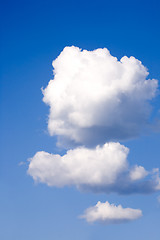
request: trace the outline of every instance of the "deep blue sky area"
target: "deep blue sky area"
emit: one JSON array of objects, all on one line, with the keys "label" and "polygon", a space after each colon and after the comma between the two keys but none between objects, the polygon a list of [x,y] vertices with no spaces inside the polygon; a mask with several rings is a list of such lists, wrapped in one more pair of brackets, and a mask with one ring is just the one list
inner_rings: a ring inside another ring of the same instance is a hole
[{"label": "deep blue sky area", "polygon": [[[142,195],[125,196],[85,193],[81,193],[74,188],[51,188],[41,184],[36,185],[31,177],[27,175],[27,159],[33,156],[38,151],[42,150],[55,153],[61,153],[64,151],[56,147],[56,137],[50,137],[47,131],[47,117],[49,109],[42,101],[42,95],[41,88],[47,86],[48,81],[52,78],[52,60],[58,56],[65,46],[70,46],[74,45],[83,49],[91,50],[105,47],[109,49],[112,55],[119,59],[124,55],[137,57],[148,68],[150,73],[149,77],[160,80],[160,1],[137,0],[131,1],[104,1],[100,0],[88,1],[56,1],[52,0],[38,1],[7,1],[1,1],[0,12],[0,25],[1,30],[0,45],[0,109],[1,113],[0,120],[0,147],[1,151],[0,158],[0,239],[5,240],[59,240],[100,240],[104,239],[141,240],[159,240],[160,232],[160,205],[157,200],[159,193],[146,196]],[[98,200],[112,202],[117,204],[121,203],[124,207],[141,208],[144,216],[140,219],[126,224],[114,225],[87,224],[84,220],[78,218],[88,206],[95,205]],[[130,148],[129,163],[134,164],[140,164],[149,170],[155,167],[160,167],[160,133],[156,132],[123,143]],[[160,109],[160,97],[153,101],[153,112]],[[19,162],[26,162],[21,166]]]}]

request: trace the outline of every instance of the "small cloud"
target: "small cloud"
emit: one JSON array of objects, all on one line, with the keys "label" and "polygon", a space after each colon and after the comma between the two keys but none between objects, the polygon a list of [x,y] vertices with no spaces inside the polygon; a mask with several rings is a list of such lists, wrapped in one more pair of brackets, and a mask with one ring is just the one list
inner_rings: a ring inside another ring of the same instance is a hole
[{"label": "small cloud", "polygon": [[96,205],[89,208],[85,210],[85,213],[79,218],[84,218],[88,223],[98,222],[106,224],[117,224],[127,222],[138,219],[139,218],[142,216],[142,211],[138,209],[126,208],[124,208],[120,205],[117,206],[106,201],[105,203],[101,203],[100,200]]},{"label": "small cloud", "polygon": [[[141,166],[136,166],[129,169],[127,158],[129,149],[119,143],[110,142],[105,144],[102,146],[98,146],[93,149],[89,149],[85,147],[79,147],[68,151],[62,157],[58,154],[52,154],[42,151],[37,153],[29,160],[29,164],[28,173],[37,182],[45,183],[50,186],[61,187],[69,185],[75,185],[79,189],[83,191],[101,192],[106,193],[115,192],[121,194],[125,194],[140,193],[138,194],[151,193],[160,190],[160,186],[159,169],[154,169],[150,174]],[[145,178],[147,175],[147,179]]]},{"label": "small cloud", "polygon": [[26,162],[22,161],[18,163],[18,166],[26,165]]},{"label": "small cloud", "polygon": [[158,195],[157,200],[160,205],[160,196],[159,197]]},{"label": "small cloud", "polygon": [[143,178],[147,176],[148,174],[148,172],[144,169],[145,168],[141,166],[137,166],[137,165],[132,168],[134,169],[131,169],[130,174],[130,175],[131,180],[135,181],[133,180],[138,180]]}]

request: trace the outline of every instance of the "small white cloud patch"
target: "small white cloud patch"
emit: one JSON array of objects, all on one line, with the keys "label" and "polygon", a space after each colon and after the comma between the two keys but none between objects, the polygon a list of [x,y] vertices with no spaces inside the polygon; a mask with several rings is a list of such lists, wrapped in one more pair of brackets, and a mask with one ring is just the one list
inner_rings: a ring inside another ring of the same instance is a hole
[{"label": "small white cloud patch", "polygon": [[105,203],[101,203],[100,200],[96,205],[85,210],[85,214],[79,217],[86,219],[86,221],[90,223],[97,222],[103,223],[106,224],[114,224],[126,222],[138,219],[139,218],[142,216],[142,211],[138,209],[126,208],[124,208],[120,205],[117,206],[106,201]]},{"label": "small white cloud patch", "polygon": [[132,181],[137,180],[138,180],[143,178],[147,176],[148,174],[148,172],[143,168],[145,167],[140,166],[136,166],[138,165],[134,166],[132,170],[130,172],[130,176],[131,180],[134,180]]}]

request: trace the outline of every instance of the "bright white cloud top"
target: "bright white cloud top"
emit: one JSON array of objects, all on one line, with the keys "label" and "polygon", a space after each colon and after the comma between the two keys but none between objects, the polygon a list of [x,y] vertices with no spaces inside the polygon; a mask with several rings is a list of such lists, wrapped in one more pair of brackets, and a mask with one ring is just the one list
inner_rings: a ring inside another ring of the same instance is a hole
[{"label": "bright white cloud top", "polygon": [[[123,194],[138,193],[148,193],[153,192],[160,188],[158,173],[149,174],[142,166],[135,166],[130,169],[128,165],[127,157],[129,149],[120,144],[111,142],[104,145],[102,147],[98,146],[94,149],[89,149],[84,147],[80,147],[73,150],[69,150],[65,155],[61,156],[57,154],[50,154],[46,152],[41,151],[36,153],[34,157],[30,159],[30,162],[28,172],[33,178],[35,181],[45,183],[50,186],[62,187],[68,185],[74,185],[81,190],[97,192],[115,192]],[[148,179],[144,179],[147,175]]]},{"label": "bright white cloud top", "polygon": [[123,208],[121,205],[115,206],[114,204],[110,204],[109,202],[102,203],[99,201],[96,205],[87,209],[86,210],[84,214],[84,215],[81,216],[81,218],[85,218],[87,222],[91,223],[96,222],[98,222],[106,224],[110,224],[121,223],[130,221],[135,220],[141,217],[142,215],[142,211],[138,209],[127,208]]},{"label": "bright white cloud top", "polygon": [[149,73],[140,61],[133,57],[122,57],[119,62],[117,58],[112,56],[106,48],[92,51],[82,50],[74,46],[64,48],[60,55],[53,61],[54,73],[54,79],[50,81],[48,85],[43,91],[44,96],[43,101],[50,106],[50,111],[48,123],[48,127],[50,135],[57,135],[59,139],[59,143],[62,145],[68,144],[69,142],[79,144],[77,145],[95,146],[98,144],[103,144],[107,141],[117,141],[134,137],[144,130],[149,125],[149,118],[151,111],[149,100],[155,97],[158,85],[157,79],[146,79]]}]

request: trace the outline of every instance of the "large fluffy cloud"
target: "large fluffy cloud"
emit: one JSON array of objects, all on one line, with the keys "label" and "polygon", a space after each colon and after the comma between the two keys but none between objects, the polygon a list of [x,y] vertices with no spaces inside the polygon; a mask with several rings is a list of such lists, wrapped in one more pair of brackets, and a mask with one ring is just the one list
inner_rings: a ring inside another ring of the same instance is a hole
[{"label": "large fluffy cloud", "polygon": [[[160,186],[159,169],[154,169],[150,172],[146,171],[144,167],[136,165],[130,168],[127,158],[129,149],[115,141],[128,139],[136,136],[149,126],[150,116],[152,108],[150,104],[150,100],[155,97],[158,85],[157,79],[147,79],[148,72],[141,62],[133,57],[124,57],[119,61],[108,52],[107,48],[90,51],[85,51],[73,46],[65,48],[53,63],[54,71],[54,79],[49,82],[47,87],[43,91],[43,101],[50,106],[50,112],[48,120],[48,128],[50,135],[54,135],[58,136],[58,143],[65,147],[72,145],[76,148],[68,151],[62,157],[58,154],[52,154],[42,151],[35,154],[29,161],[28,174],[32,176],[35,181],[44,183],[50,186],[61,187],[68,185],[74,185],[80,190],[106,193],[115,192],[120,194],[143,193],[150,193],[160,190]],[[82,217],[89,222],[97,221],[107,223],[119,223],[132,220],[139,218],[142,214],[141,210],[128,208],[124,209],[121,205],[117,206],[99,202],[95,206],[87,209]]]},{"label": "large fluffy cloud", "polygon": [[126,194],[129,193],[148,193],[156,191],[160,188],[159,178],[157,172],[153,173],[149,173],[141,166],[136,166],[129,168],[127,160],[128,150],[129,149],[118,143],[114,143],[110,142],[112,143],[107,143],[101,147],[99,146],[93,149],[88,149],[84,147],[80,147],[73,150],[69,150],[65,155],[61,156],[57,154],[50,154],[46,152],[37,152],[34,157],[30,159],[29,167],[28,172],[33,178],[36,181],[48,184],[49,186],[53,186],[60,187],[67,185],[74,185],[81,190],[97,192],[107,192],[105,193],[114,192]]},{"label": "large fluffy cloud", "polygon": [[110,224],[121,223],[131,221],[140,218],[142,215],[142,211],[138,209],[124,208],[120,205],[116,206],[114,204],[110,204],[109,202],[102,203],[99,201],[96,205],[87,209],[86,209],[85,213],[80,217],[86,219],[86,221],[90,223],[98,221],[99,222],[106,224]]},{"label": "large fluffy cloud", "polygon": [[71,143],[75,143],[79,145],[93,146],[104,143],[107,141],[117,141],[137,136],[148,125],[151,107],[148,101],[155,97],[158,83],[155,79],[147,80],[148,72],[139,60],[133,57],[129,58],[125,56],[118,62],[117,58],[112,56],[106,48],[92,51],[82,50],[73,46],[64,48],[60,55],[53,61],[54,73],[54,79],[49,82],[47,87],[43,91],[44,96],[43,101],[50,106],[50,111],[48,123],[48,127],[50,135],[57,135],[59,139],[59,143],[63,145]]}]

